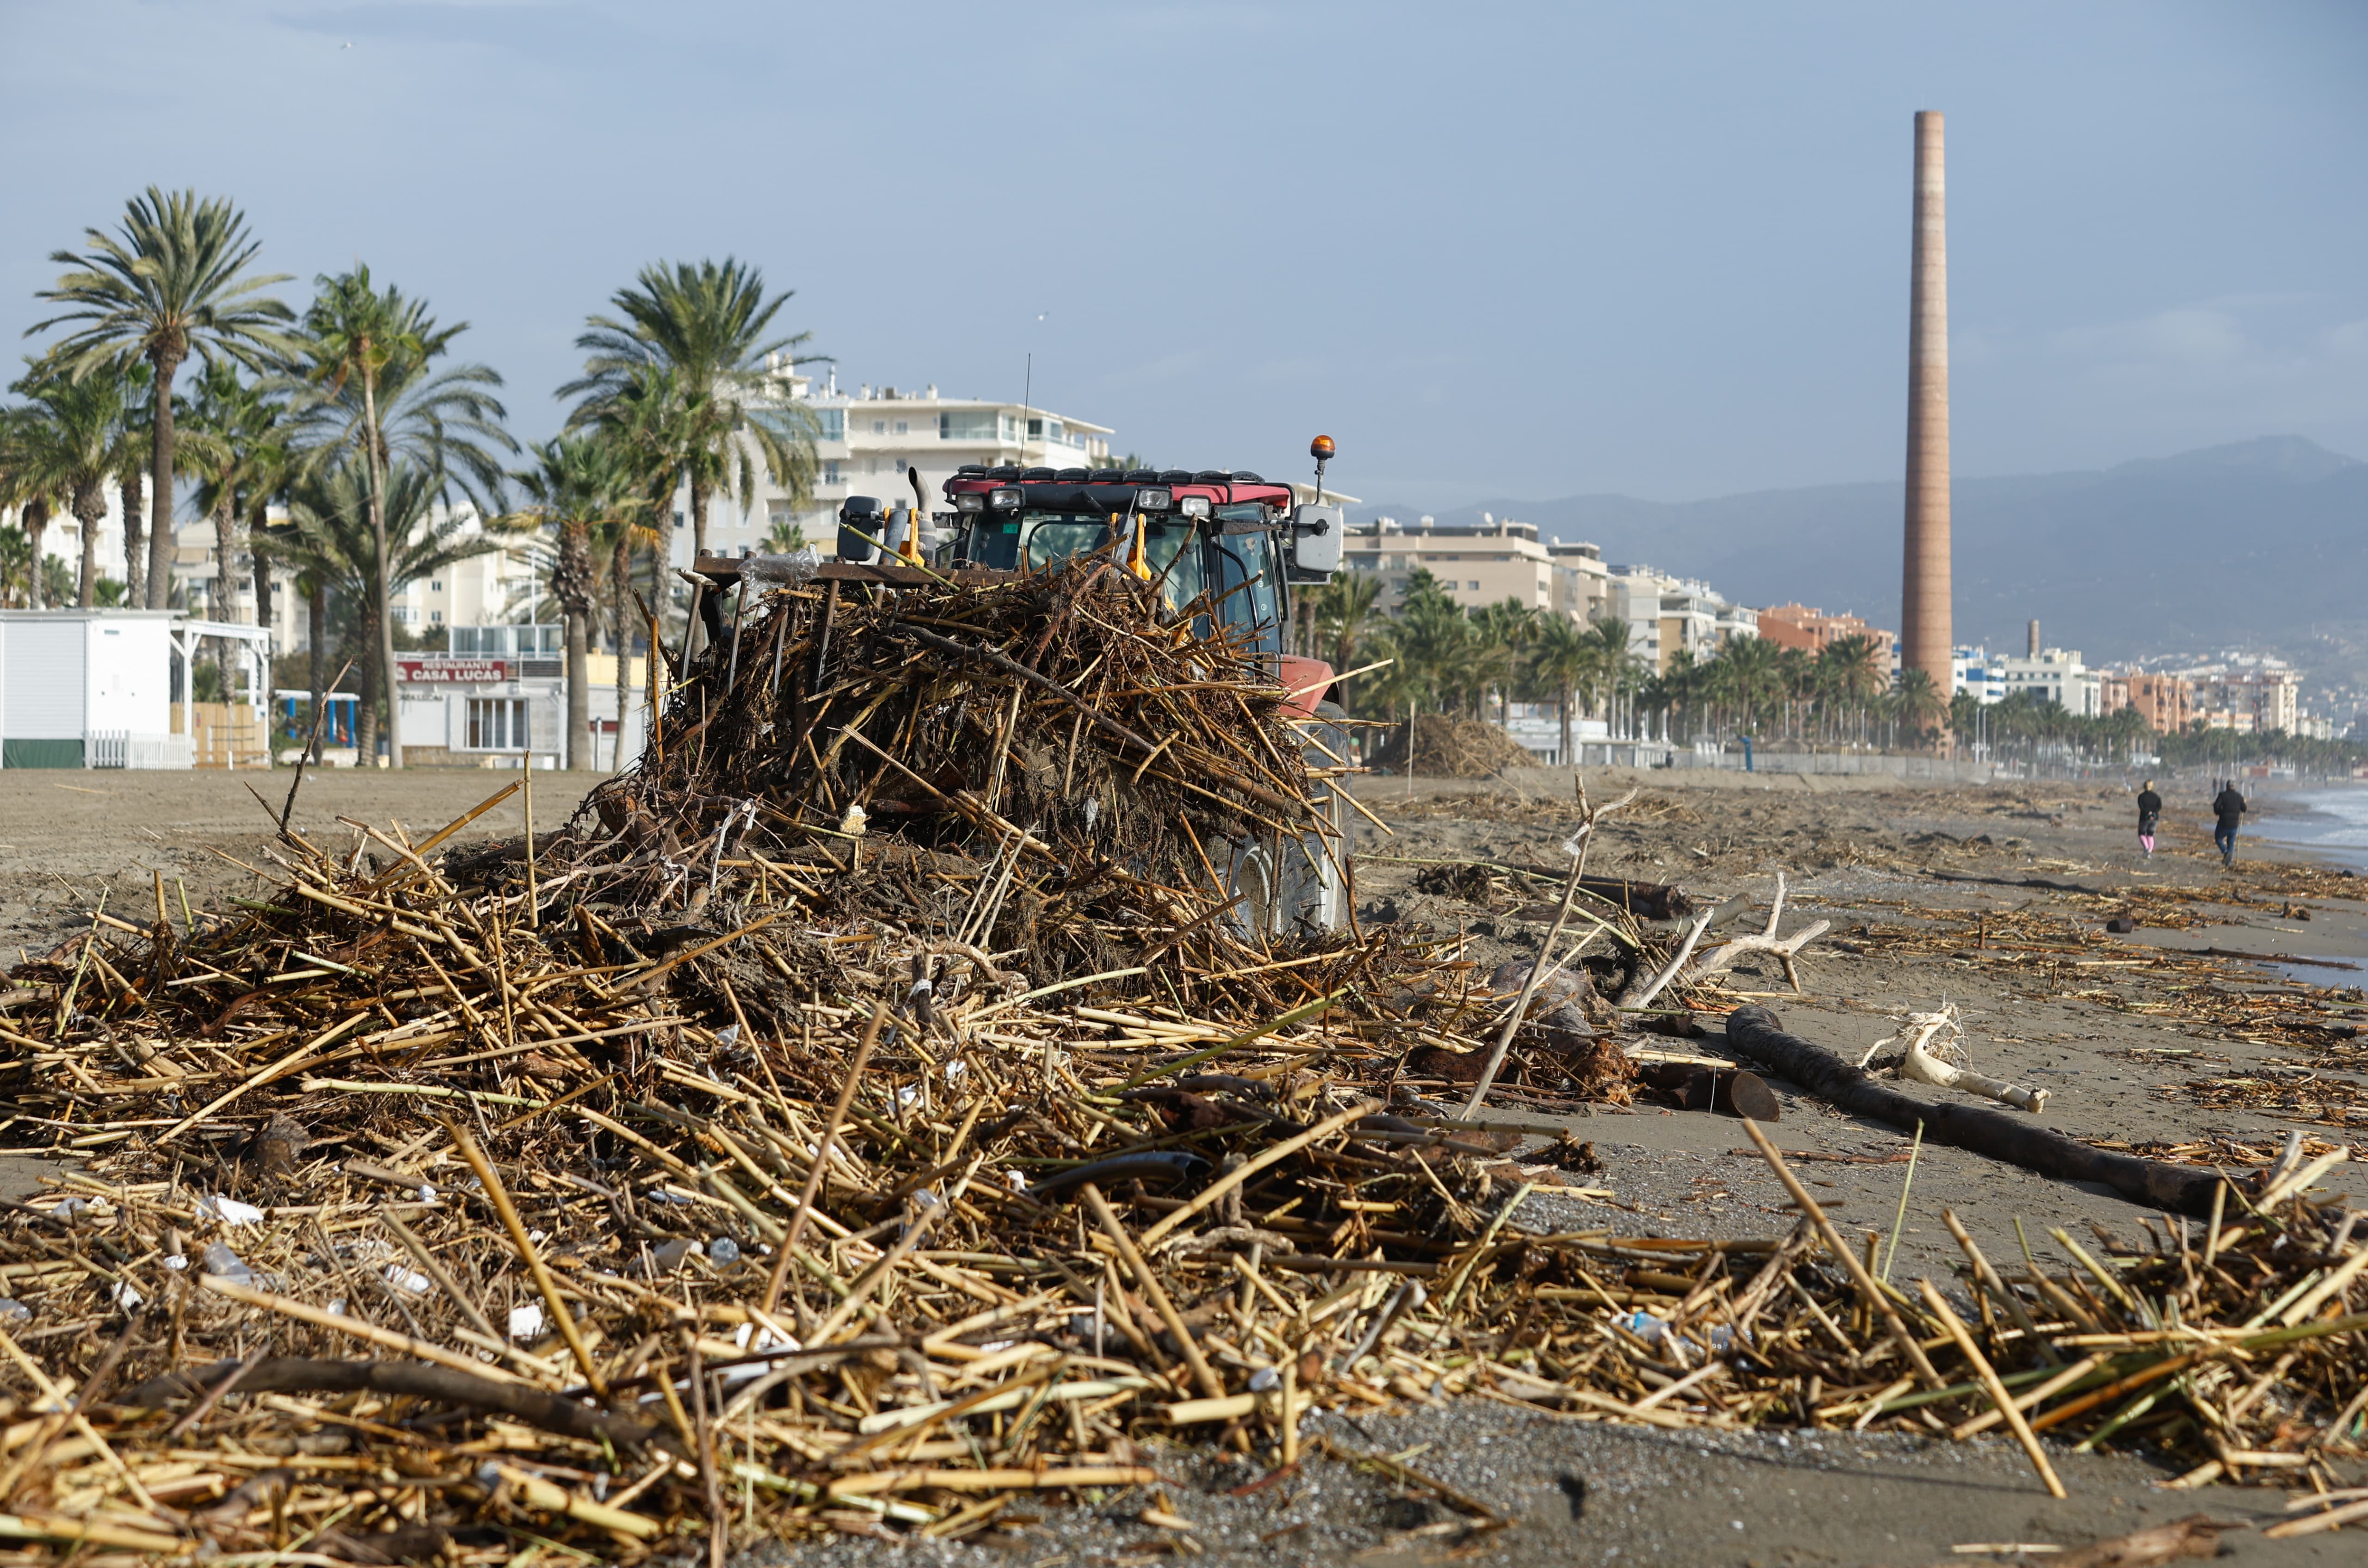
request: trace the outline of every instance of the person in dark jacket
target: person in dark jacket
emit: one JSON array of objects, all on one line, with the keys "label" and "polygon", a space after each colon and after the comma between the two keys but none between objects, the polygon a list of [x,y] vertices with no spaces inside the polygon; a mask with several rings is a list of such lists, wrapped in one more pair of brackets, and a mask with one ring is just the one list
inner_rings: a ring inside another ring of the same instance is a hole
[{"label": "person in dark jacket", "polygon": [[2135,801],[2138,814],[2137,834],[2146,858],[2151,858],[2154,851],[2157,828],[2163,805],[2161,798],[2156,791],[2153,781],[2148,779]]},{"label": "person in dark jacket", "polygon": [[2224,866],[2232,866],[2237,835],[2242,818],[2248,809],[2247,803],[2231,780],[2226,781],[2211,804],[2216,819],[2214,841],[2224,858]]}]

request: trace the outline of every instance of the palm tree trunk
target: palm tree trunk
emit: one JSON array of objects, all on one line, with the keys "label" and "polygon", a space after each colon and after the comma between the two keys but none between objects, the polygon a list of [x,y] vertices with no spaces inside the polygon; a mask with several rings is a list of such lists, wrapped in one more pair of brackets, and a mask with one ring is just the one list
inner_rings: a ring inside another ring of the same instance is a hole
[{"label": "palm tree trunk", "polygon": [[[649,718],[644,732],[645,742],[655,727],[655,716],[660,706],[664,663],[657,643],[664,631],[663,618],[667,598],[665,589],[665,562],[670,560],[676,528],[671,521],[652,544],[652,579],[647,601],[651,615],[656,619],[646,623],[643,629],[648,643],[645,653],[645,687]],[[667,505],[670,510],[672,492],[668,492]]]},{"label": "palm tree trunk", "polygon": [[591,767],[588,675],[588,612],[572,606],[564,610],[565,627],[567,693],[567,732],[565,766],[571,769]]},{"label": "palm tree trunk", "polygon": [[128,608],[145,605],[145,566],[144,534],[141,518],[142,500],[141,487],[137,474],[128,474],[119,482],[119,495],[123,522],[126,574],[123,602]]},{"label": "palm tree trunk", "polygon": [[[707,514],[710,498],[703,483],[694,477],[690,482],[689,501],[693,564],[707,553]],[[686,631],[686,657],[694,656],[704,649],[703,625],[694,614]],[[661,587],[669,587],[674,569],[670,551],[658,572]]]},{"label": "palm tree trunk", "polygon": [[630,710],[632,686],[629,677],[629,646],[627,611],[631,566],[631,531],[621,527],[612,551],[611,581],[616,665],[614,680],[615,726],[611,759],[612,771],[622,770],[621,745]]},{"label": "palm tree trunk", "polygon": [[28,608],[38,609],[45,608],[43,557],[46,530],[51,514],[49,500],[37,496],[25,502],[20,511],[20,520],[29,549]]},{"label": "palm tree trunk", "polygon": [[323,748],[321,737],[325,728],[324,705],[330,693],[325,665],[330,653],[327,644],[327,597],[325,585],[317,576],[306,579],[308,658],[314,727],[313,733],[312,761],[319,764]]},{"label": "palm tree trunk", "polygon": [[[379,686],[386,706],[388,767],[400,770],[404,765],[399,726],[399,693],[392,615],[392,559],[384,504],[385,477],[376,413],[374,373],[366,370],[363,377],[367,451],[370,475],[370,515],[376,554],[373,588],[377,626],[376,653],[379,669]],[[363,754],[363,766],[370,766],[374,751]]]},{"label": "palm tree trunk", "polygon": [[259,545],[264,534],[251,522],[249,535],[253,585],[256,600],[255,624],[267,628],[274,625],[272,576],[273,560]]},{"label": "palm tree trunk", "polygon": [[356,739],[358,766],[367,767],[372,765],[381,724],[379,703],[381,693],[381,666],[375,653],[381,641],[381,629],[376,625],[372,608],[367,600],[362,607],[362,644],[372,651],[372,655],[362,662]]},{"label": "palm tree trunk", "polygon": [[564,766],[573,768],[590,767],[588,665],[589,626],[593,606],[593,575],[586,525],[578,517],[563,521],[552,585],[563,609],[566,661],[567,710]]},{"label": "palm tree trunk", "polygon": [[78,571],[77,603],[80,608],[94,607],[97,574],[97,537],[105,512],[103,482],[94,481],[79,490],[73,499],[72,509],[80,528],[80,558]]},{"label": "palm tree trunk", "polygon": [[226,622],[236,620],[234,586],[232,579],[235,538],[234,491],[225,483],[211,517],[215,538],[216,570],[213,611],[216,618]]},{"label": "palm tree trunk", "polygon": [[1561,690],[1558,702],[1558,714],[1560,724],[1561,759],[1565,766],[1577,767],[1573,747],[1573,728],[1571,708],[1574,696],[1573,688],[1565,685]]},{"label": "palm tree trunk", "polygon": [[[214,534],[216,568],[210,608],[214,619],[227,623],[237,620],[232,580],[234,531],[234,490],[225,482],[211,517]],[[231,665],[229,639],[211,639],[215,665],[220,673],[224,702],[233,700],[230,687]]]},{"label": "palm tree trunk", "polygon": [[149,609],[168,608],[176,541],[172,525],[175,432],[171,388],[181,357],[161,349],[150,356],[154,369],[154,413],[152,427],[150,517],[144,602]]}]

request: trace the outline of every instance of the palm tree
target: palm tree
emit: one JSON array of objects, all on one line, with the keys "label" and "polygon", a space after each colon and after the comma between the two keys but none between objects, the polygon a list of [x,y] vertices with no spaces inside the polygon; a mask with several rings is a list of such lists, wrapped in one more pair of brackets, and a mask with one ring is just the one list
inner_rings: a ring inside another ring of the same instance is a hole
[{"label": "palm tree", "polygon": [[768,553],[788,554],[808,547],[810,541],[806,539],[803,527],[793,513],[787,513],[772,520],[763,542]]},{"label": "palm tree", "polygon": [[1360,640],[1367,625],[1373,620],[1383,581],[1372,573],[1351,573],[1337,575],[1314,594],[1315,624],[1321,651],[1327,656],[1337,676],[1356,668]]},{"label": "palm tree", "polygon": [[1632,628],[1628,621],[1612,615],[1597,616],[1590,625],[1597,645],[1598,678],[1607,698],[1607,733],[1616,732],[1622,699],[1631,697],[1636,689],[1642,671],[1639,657],[1630,650]]},{"label": "palm tree", "polygon": [[11,409],[0,414],[0,507],[15,506],[18,512],[18,528],[28,554],[25,590],[28,608],[42,608],[43,574],[40,571],[46,528],[61,494],[51,454],[54,435],[44,411],[36,407]]},{"label": "palm tree", "polygon": [[[276,524],[269,518],[268,506],[259,505],[250,517],[250,548],[255,556],[257,585],[267,583],[277,562],[286,562],[293,568],[291,586],[305,608],[309,686],[314,715],[321,713],[337,671],[330,663],[332,653],[329,633],[329,581],[310,564],[310,557],[302,548],[302,529],[287,517]],[[318,765],[326,736],[315,730],[311,744],[311,760]],[[297,479],[292,466],[280,493],[285,497]]]},{"label": "palm tree", "polygon": [[[366,266],[352,272],[316,278],[318,293],[305,318],[294,417],[313,443],[305,467],[313,472],[359,455],[370,483],[362,492],[374,538],[371,560],[390,565],[400,559],[408,543],[391,534],[381,497],[393,498],[389,469],[399,460],[427,479],[438,502],[458,487],[484,511],[504,479],[494,448],[514,452],[518,444],[500,427],[507,412],[489,390],[501,384],[500,376],[483,365],[462,364],[431,375],[431,367],[469,324],[440,327],[427,312],[425,301],[407,300],[396,288],[375,289]],[[396,676],[392,608],[395,585],[383,579],[374,586],[377,675],[381,690],[393,692]],[[388,765],[404,766],[400,738],[389,725]]]},{"label": "palm tree", "polygon": [[111,456],[112,479],[117,487],[123,529],[124,605],[136,608],[146,605],[148,543],[142,518],[153,434],[152,368],[142,359],[114,366],[113,371],[124,383],[125,417]]},{"label": "palm tree", "polygon": [[1544,619],[1528,651],[1527,665],[1531,679],[1555,693],[1560,724],[1560,757],[1565,765],[1576,766],[1573,730],[1573,706],[1581,689],[1591,685],[1599,666],[1599,644],[1575,619],[1557,614]]},{"label": "palm tree", "polygon": [[[561,604],[565,623],[568,718],[567,756],[569,767],[592,767],[588,679],[588,640],[596,587],[593,550],[594,532],[614,530],[620,535],[642,505],[625,456],[617,444],[595,436],[563,436],[533,449],[534,465],[511,475],[532,500],[532,506],[511,520],[557,531],[550,576],[552,595]],[[619,684],[624,681],[620,656]]]},{"label": "palm tree", "polygon": [[1937,730],[1950,713],[1949,703],[1941,695],[1929,671],[1910,668],[1901,673],[1896,695],[1898,718],[1901,727],[1920,736],[1926,732]]},{"label": "palm tree", "polygon": [[[632,555],[645,548],[650,556],[652,613],[662,613],[668,597],[661,590],[672,539],[671,503],[677,482],[678,455],[689,439],[690,413],[680,395],[676,372],[654,362],[616,377],[612,387],[598,399],[579,408],[569,423],[588,427],[617,449],[620,462],[640,478],[643,519],[602,531],[611,551],[610,586],[619,674],[616,699],[620,759],[623,727],[631,709],[624,670],[630,621],[625,609],[632,589]],[[644,665],[650,701],[655,706],[659,664],[654,653]]]},{"label": "palm tree", "polygon": [[[301,477],[290,494],[289,535],[279,547],[285,559],[359,611],[362,645],[375,650],[392,646],[383,616],[393,594],[463,559],[500,550],[500,541],[470,530],[466,517],[438,510],[445,476],[398,460],[384,472],[384,494],[377,494],[373,466],[359,460]],[[365,764],[374,751],[383,702],[390,731],[398,710],[392,657],[381,665],[365,662],[357,743]],[[327,649],[316,640],[313,654],[316,688]],[[391,555],[379,555],[381,543],[391,547]]]},{"label": "palm tree", "polygon": [[[196,500],[213,524],[217,563],[215,616],[222,620],[241,620],[233,574],[243,524],[254,540],[254,526],[272,496],[286,485],[291,460],[284,418],[285,405],[266,384],[241,379],[234,366],[222,363],[207,367],[194,385],[190,409],[191,431],[205,437],[192,465],[200,475]],[[258,623],[268,624],[268,556],[254,562]]]},{"label": "palm tree", "polygon": [[[629,676],[631,628],[635,623],[627,609],[632,591],[633,561],[643,554],[655,559],[663,537],[650,520],[652,509],[645,493],[630,496],[631,505],[594,527],[590,542],[596,560],[604,557],[609,564],[601,575],[609,601],[612,647],[616,660],[613,767],[622,767],[622,738],[632,702]],[[644,671],[655,685],[655,657]]]},{"label": "palm tree", "polygon": [[27,604],[32,574],[32,559],[28,540],[20,528],[0,526],[0,608],[24,608]]},{"label": "palm tree", "polygon": [[1472,612],[1476,634],[1475,675],[1495,689],[1498,697],[1500,724],[1508,717],[1509,687],[1521,653],[1535,634],[1539,616],[1534,608],[1510,598]]},{"label": "palm tree", "polygon": [[223,357],[256,369],[291,347],[276,324],[293,319],[286,304],[260,291],[286,279],[286,275],[252,276],[246,270],[259,246],[247,236],[244,215],[226,199],[199,198],[194,190],[168,194],[154,186],[129,203],[118,239],[93,229],[85,232],[89,253],[54,252],[51,260],[73,268],[37,297],[74,307],[28,329],[28,335],[63,324],[78,324],[52,350],[76,379],[130,359],[143,359],[153,368],[147,608],[166,608],[175,543],[172,523],[175,430],[172,402],[174,376],[193,353],[208,365]]},{"label": "palm tree", "polygon": [[[757,466],[799,506],[811,495],[817,426],[810,411],[781,395],[780,371],[821,358],[796,353],[812,334],[767,337],[792,290],[768,296],[759,270],[728,258],[644,267],[632,288],[619,290],[611,299],[617,316],[593,315],[576,345],[587,354],[584,376],[560,388],[560,396],[582,398],[570,424],[610,423],[620,399],[646,399],[656,387],[649,372],[666,371],[676,416],[667,444],[649,456],[663,468],[666,505],[677,484],[688,484],[694,555],[705,553],[709,500],[719,489],[746,505],[756,490]],[[676,534],[669,519],[664,562],[672,562]]]},{"label": "palm tree", "polygon": [[1862,712],[1890,686],[1880,643],[1874,639],[1859,632],[1834,639],[1819,651],[1818,659],[1821,673],[1827,673],[1833,695],[1846,706]]},{"label": "palm tree", "polygon": [[1776,643],[1755,635],[1735,637],[1720,652],[1716,663],[1728,699],[1737,707],[1741,727],[1748,732],[1755,728],[1760,708],[1770,702],[1781,701],[1783,690],[1781,650]]},{"label": "palm tree", "polygon": [[103,369],[77,381],[51,361],[38,360],[11,389],[31,400],[18,414],[17,434],[22,443],[8,466],[39,475],[36,488],[64,502],[80,527],[80,554],[75,602],[85,608],[95,604],[97,578],[97,543],[106,510],[106,485],[115,472],[117,454],[126,427],[128,379],[114,369]]}]

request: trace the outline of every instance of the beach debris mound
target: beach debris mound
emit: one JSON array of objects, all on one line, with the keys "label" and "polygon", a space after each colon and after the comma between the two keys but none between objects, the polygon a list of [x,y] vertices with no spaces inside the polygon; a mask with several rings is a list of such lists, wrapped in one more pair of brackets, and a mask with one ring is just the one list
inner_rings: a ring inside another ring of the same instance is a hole
[{"label": "beach debris mound", "polygon": [[1482,720],[1456,718],[1442,714],[1418,714],[1408,723],[1399,725],[1371,763],[1392,773],[1457,778],[1482,778],[1510,769],[1536,766],[1535,756],[1497,726]]}]

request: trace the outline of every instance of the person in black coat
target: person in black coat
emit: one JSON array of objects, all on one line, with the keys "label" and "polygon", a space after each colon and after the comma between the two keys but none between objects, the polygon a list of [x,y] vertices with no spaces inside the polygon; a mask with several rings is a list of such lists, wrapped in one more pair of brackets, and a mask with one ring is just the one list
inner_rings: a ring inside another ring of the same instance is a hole
[{"label": "person in black coat", "polygon": [[2224,858],[2224,866],[2232,866],[2237,835],[2248,805],[2243,796],[2237,790],[2233,780],[2226,781],[2212,803],[2216,821],[2214,841]]},{"label": "person in black coat", "polygon": [[2138,818],[2137,834],[2146,858],[2151,858],[2154,851],[2157,829],[2163,804],[2162,799],[2156,791],[2153,781],[2148,779],[2136,799]]}]

